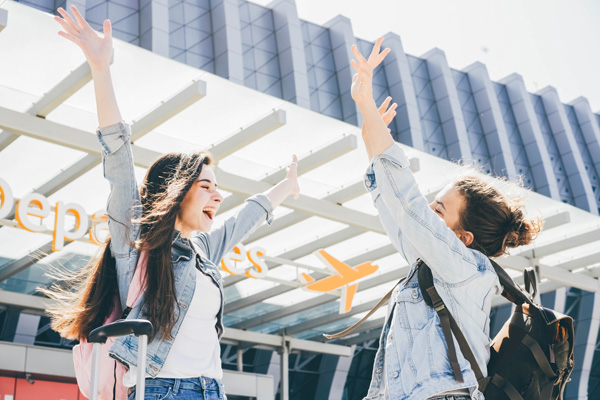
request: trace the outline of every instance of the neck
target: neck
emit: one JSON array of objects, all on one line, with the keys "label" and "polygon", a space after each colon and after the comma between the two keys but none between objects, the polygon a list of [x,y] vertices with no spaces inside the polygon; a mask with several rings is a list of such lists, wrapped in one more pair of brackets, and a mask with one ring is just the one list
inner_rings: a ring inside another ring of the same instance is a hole
[{"label": "neck", "polygon": [[191,238],[192,230],[190,229],[186,226],[178,221],[177,220],[173,228],[181,233],[181,237],[189,239]]}]

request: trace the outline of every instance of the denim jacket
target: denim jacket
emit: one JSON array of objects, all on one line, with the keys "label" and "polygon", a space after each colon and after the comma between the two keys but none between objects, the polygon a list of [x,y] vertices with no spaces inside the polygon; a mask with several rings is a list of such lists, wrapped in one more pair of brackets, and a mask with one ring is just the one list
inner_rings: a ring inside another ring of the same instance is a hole
[{"label": "denim jacket", "polygon": [[[396,288],[388,306],[388,312],[375,359],[371,384],[366,399],[406,399],[423,400],[440,393],[464,388],[468,389],[473,399],[483,399],[483,395],[477,390],[477,381],[469,363],[458,349],[457,354],[465,383],[455,382],[447,355],[447,348],[437,313],[425,304],[416,277],[416,261],[420,258],[431,268],[436,288],[464,334],[484,375],[488,375],[486,367],[489,358],[489,317],[493,294],[500,294],[500,284],[490,262],[481,252],[467,248],[441,218],[430,209],[409,168],[409,161],[401,148],[395,143],[380,155],[373,158],[365,176],[365,184],[378,211],[381,222],[392,243],[411,266],[407,279]],[[455,348],[459,348],[455,339]]]},{"label": "denim jacket", "polygon": [[[161,370],[193,297],[196,285],[196,265],[215,282],[221,292],[221,307],[218,313],[216,328],[220,340],[223,334],[223,318],[224,302],[222,278],[217,266],[223,256],[265,221],[272,223],[272,205],[267,196],[260,194],[250,198],[237,215],[226,220],[223,225],[207,233],[203,232],[190,239],[182,238],[180,233],[175,231],[173,238],[165,238],[172,241],[172,266],[174,274],[177,305],[174,310],[176,322],[168,340],[157,336],[148,346],[146,373],[153,377]],[[99,130],[97,134],[103,150],[102,152],[104,175],[110,184],[111,191],[107,206],[108,222],[111,238],[111,251],[116,260],[116,265],[121,305],[125,308],[128,290],[138,260],[139,252],[130,245],[139,237],[139,225],[131,223],[132,219],[139,218],[141,211],[139,193],[135,178],[129,126],[122,122]],[[131,335],[117,338],[110,350],[110,356],[118,360],[127,366],[137,365],[138,338]],[[144,295],[142,295],[128,315],[127,319],[144,318]],[[200,256],[203,251],[206,257]]]}]

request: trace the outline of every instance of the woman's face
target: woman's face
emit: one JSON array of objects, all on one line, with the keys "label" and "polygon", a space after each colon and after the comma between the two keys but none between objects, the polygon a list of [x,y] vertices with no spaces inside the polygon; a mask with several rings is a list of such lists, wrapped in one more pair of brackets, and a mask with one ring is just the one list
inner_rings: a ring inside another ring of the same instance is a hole
[{"label": "woman's face", "polygon": [[217,191],[217,186],[215,174],[212,168],[204,165],[200,174],[185,196],[181,204],[176,223],[175,228],[181,232],[184,237],[189,237],[192,231],[198,231],[207,232],[211,229],[214,217],[223,198],[221,194]]},{"label": "woman's face", "polygon": [[458,190],[453,184],[450,184],[440,191],[433,202],[429,206],[436,214],[440,218],[444,221],[449,228],[453,230],[459,239],[468,246],[472,243],[473,237],[472,233],[462,230],[460,222],[460,216],[465,206],[465,200]]}]

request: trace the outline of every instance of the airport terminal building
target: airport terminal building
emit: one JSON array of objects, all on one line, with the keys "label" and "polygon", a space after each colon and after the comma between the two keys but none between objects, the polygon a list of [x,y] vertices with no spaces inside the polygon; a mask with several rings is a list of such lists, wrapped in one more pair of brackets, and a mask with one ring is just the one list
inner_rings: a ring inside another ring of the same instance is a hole
[{"label": "airport terminal building", "polygon": [[[216,223],[235,213],[247,197],[267,190],[283,177],[291,154],[298,154],[301,195],[298,200],[288,199],[276,210],[274,224],[262,226],[237,248],[237,255],[222,259],[225,293],[225,334],[220,348],[229,400],[244,399],[362,399],[366,394],[386,310],[378,311],[352,335],[328,342],[321,335],[344,329],[364,316],[410,268],[389,242],[362,182],[368,159],[360,141],[360,115],[350,95],[352,43],[365,53],[373,44],[354,36],[351,21],[340,15],[321,26],[299,19],[294,0],[275,0],[266,7],[243,0],[28,0],[7,2],[0,7],[0,400],[49,399],[83,399],[75,384],[70,348],[75,344],[52,331],[44,311],[49,302],[35,290],[55,282],[46,274],[56,268],[79,269],[94,255],[106,224],[102,218],[109,187],[102,175],[100,147],[94,134],[97,124],[90,70],[78,48],[56,34],[60,26],[51,18],[57,7],[77,6],[96,30],[107,17],[113,22],[114,56],[112,68],[117,96],[124,118],[130,123],[138,181],[156,158],[166,152],[208,148],[217,161],[216,175],[224,197]],[[497,184],[523,193],[529,214],[542,217],[545,229],[535,242],[497,260],[520,283],[523,269],[534,266],[539,276],[539,303],[575,318],[575,368],[564,399],[600,399],[600,117],[582,96],[565,104],[552,86],[530,94],[517,73],[492,82],[483,63],[475,63],[461,70],[450,68],[443,51],[435,48],[420,56],[406,54],[397,34],[381,32],[392,51],[373,78],[378,104],[389,94],[399,106],[391,130],[395,140],[404,147],[423,195],[431,199],[459,169],[458,161],[477,163],[486,172],[502,178]],[[317,281],[336,274],[316,254],[320,249],[352,267],[371,260],[377,271],[345,285],[317,291],[307,287],[306,275]],[[492,337],[511,314],[511,305],[498,296],[490,318]],[[510,185],[521,178],[528,192]]]}]

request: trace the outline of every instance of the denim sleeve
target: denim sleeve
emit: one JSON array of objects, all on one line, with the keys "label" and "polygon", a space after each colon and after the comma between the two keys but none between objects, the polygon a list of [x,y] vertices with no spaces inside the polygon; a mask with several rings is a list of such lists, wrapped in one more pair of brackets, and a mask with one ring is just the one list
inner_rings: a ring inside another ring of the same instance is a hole
[{"label": "denim sleeve", "polygon": [[107,205],[108,223],[111,240],[111,251],[116,258],[127,257],[131,249],[130,244],[137,239],[138,228],[132,224],[132,219],[138,217],[141,212],[141,207],[138,188],[135,180],[133,158],[129,140],[130,136],[130,127],[126,124],[121,122],[107,127],[98,129],[97,135],[102,147],[103,174],[110,184],[110,193]]},{"label": "denim sleeve", "polygon": [[477,273],[477,263],[471,251],[461,242],[453,231],[429,207],[425,198],[419,190],[415,179],[409,167],[409,162],[404,152],[398,145],[393,144],[380,155],[373,158],[366,174],[365,183],[379,212],[380,219],[391,241],[410,263],[421,257],[446,283],[460,283]]},{"label": "denim sleeve", "polygon": [[225,254],[242,241],[265,221],[270,225],[273,219],[273,207],[268,197],[263,194],[258,194],[246,200],[246,204],[236,215],[229,218],[219,227],[209,232],[203,232],[193,238],[195,242],[205,253],[208,258],[217,266]]}]

